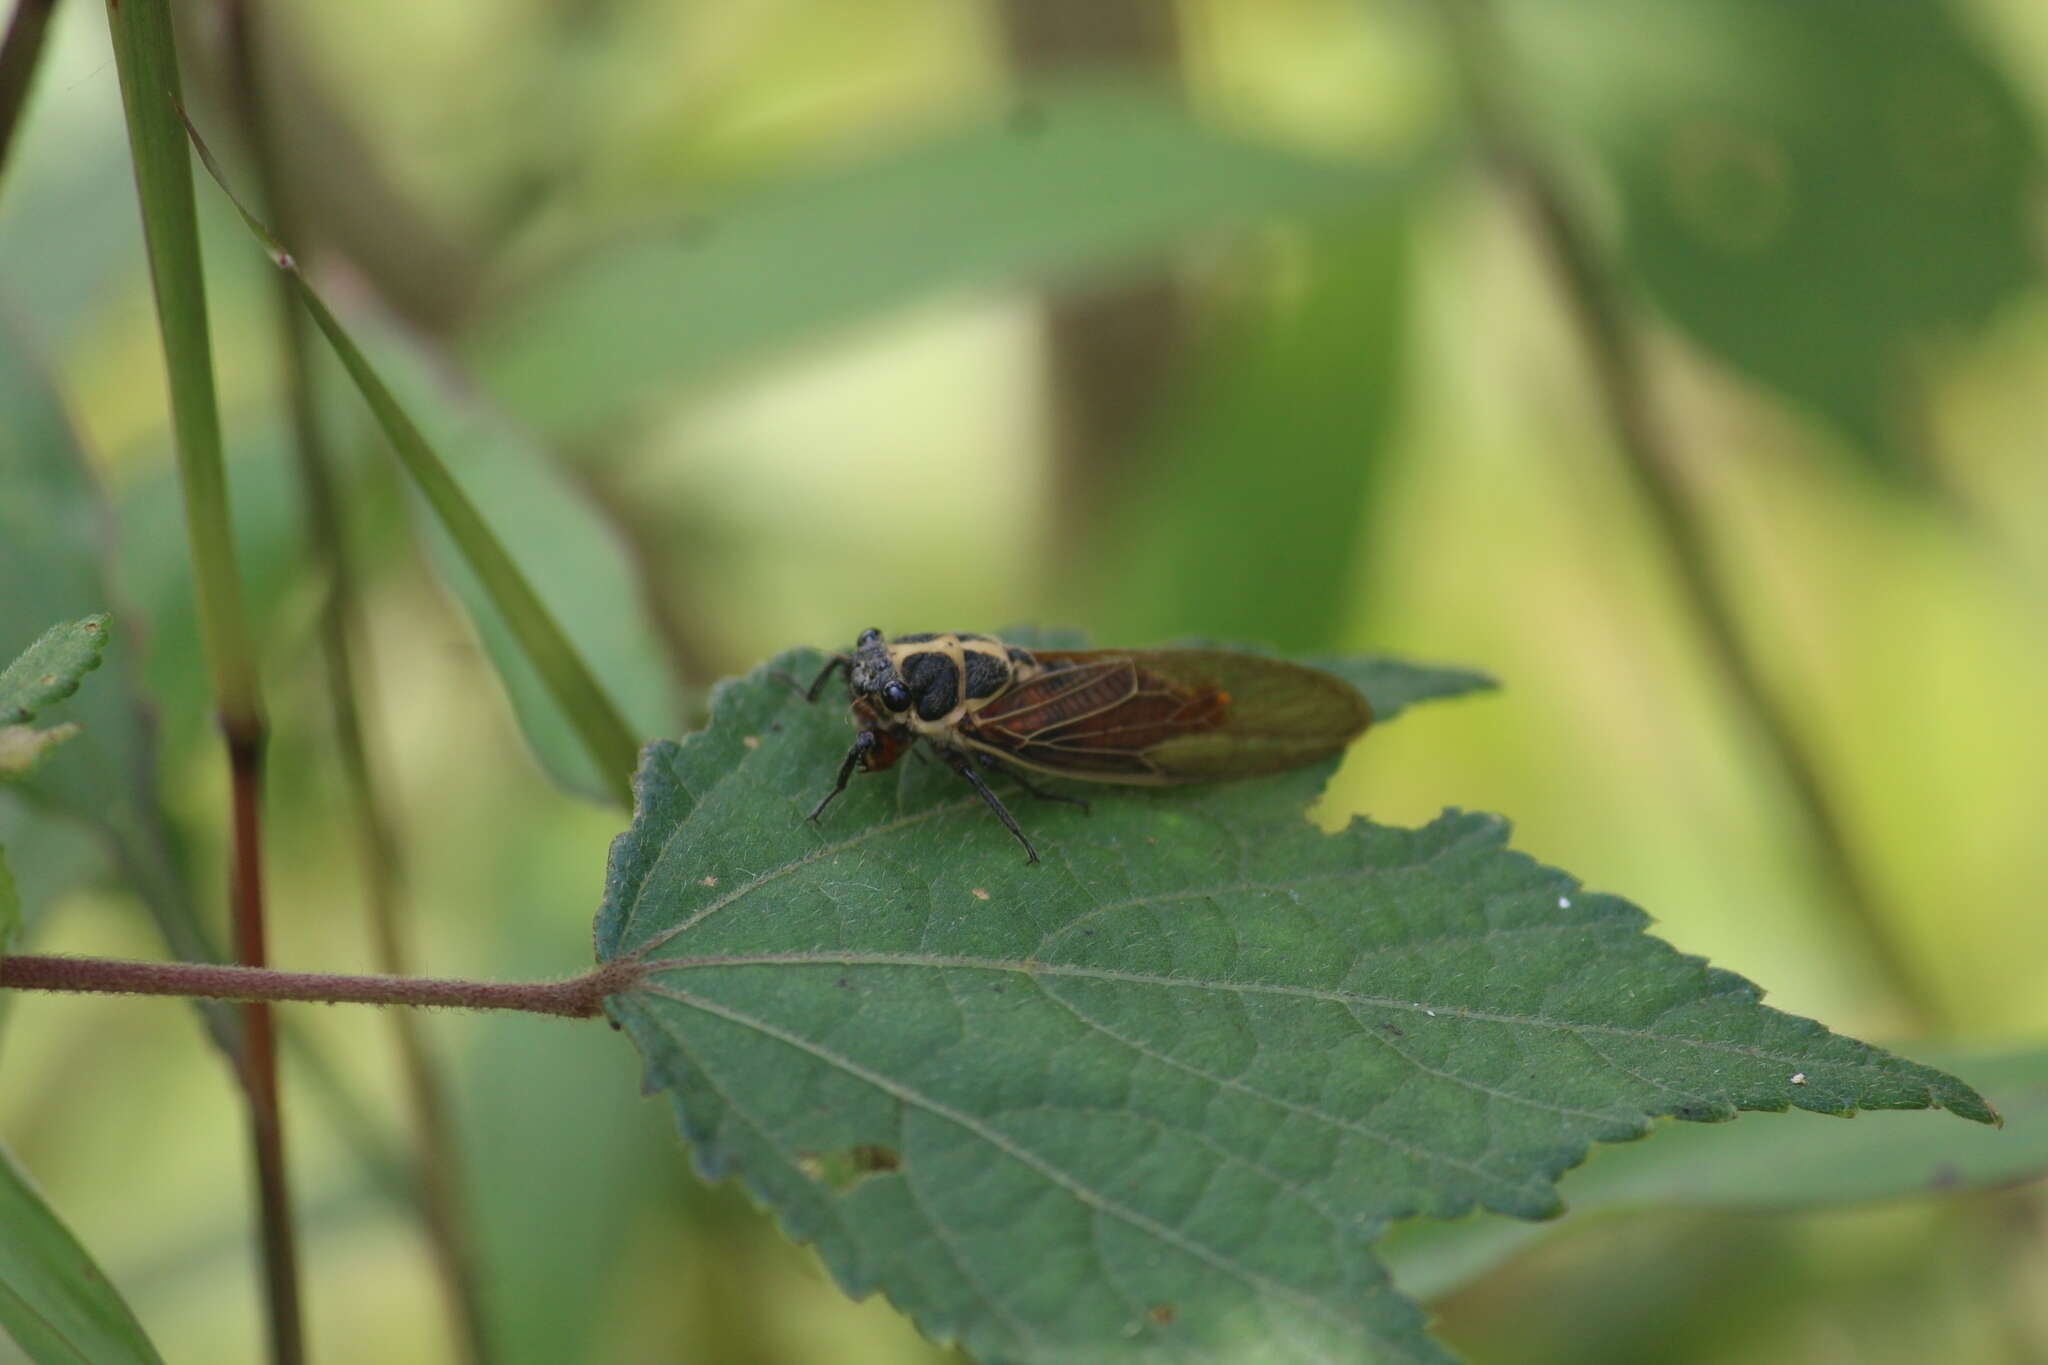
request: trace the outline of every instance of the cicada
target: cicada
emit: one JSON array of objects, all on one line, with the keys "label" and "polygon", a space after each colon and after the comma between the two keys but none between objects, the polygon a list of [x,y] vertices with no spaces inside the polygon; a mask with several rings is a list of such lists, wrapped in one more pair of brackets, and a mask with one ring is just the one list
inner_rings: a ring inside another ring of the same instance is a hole
[{"label": "cicada", "polygon": [[1038,862],[1036,849],[980,771],[1000,763],[1030,795],[1086,807],[1084,800],[1040,790],[1025,773],[1103,783],[1169,785],[1246,777],[1292,768],[1339,752],[1366,729],[1372,717],[1367,701],[1345,681],[1311,667],[1223,649],[1029,650],[971,632],[913,634],[887,639],[873,628],[861,633],[852,652],[833,655],[805,694],[813,702],[836,671],[846,676],[855,736],[832,789],[808,818],[817,820],[856,772],[888,770],[922,738],[972,786],[1027,853],[1027,862]]}]

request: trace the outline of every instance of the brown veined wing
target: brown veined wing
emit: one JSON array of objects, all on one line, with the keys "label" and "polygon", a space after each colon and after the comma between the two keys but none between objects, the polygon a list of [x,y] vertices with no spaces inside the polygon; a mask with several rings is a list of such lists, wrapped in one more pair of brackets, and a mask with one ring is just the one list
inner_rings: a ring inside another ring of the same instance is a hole
[{"label": "brown veined wing", "polygon": [[1164,649],[1133,651],[1033,651],[1045,671],[994,698],[961,723],[957,733],[963,744],[1047,774],[1094,781],[1158,785],[1227,779],[1280,771],[1338,753],[1369,726],[1371,709],[1354,688],[1332,675],[1295,663],[1225,650]]}]

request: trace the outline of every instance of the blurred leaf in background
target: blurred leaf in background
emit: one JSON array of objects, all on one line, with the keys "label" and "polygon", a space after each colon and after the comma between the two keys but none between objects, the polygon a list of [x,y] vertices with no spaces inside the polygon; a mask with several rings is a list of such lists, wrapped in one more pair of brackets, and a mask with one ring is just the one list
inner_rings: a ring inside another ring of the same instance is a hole
[{"label": "blurred leaf in background", "polygon": [[1930,474],[1923,407],[1930,366],[2044,278],[2038,214],[2045,186],[2037,119],[1984,49],[1967,7],[1936,0],[1661,0],[1621,7],[1595,0],[1503,0],[1512,49],[1532,70],[1538,107],[1564,118],[1618,193],[1625,261],[1676,325],[1718,358],[1832,423],[1867,462],[1890,477],[1923,484]]},{"label": "blurred leaf in background", "polygon": [[511,411],[545,430],[568,433],[618,419],[656,393],[692,386],[794,342],[813,342],[857,319],[931,295],[1031,280],[1087,278],[1198,237],[1292,213],[1332,209],[1387,194],[1395,175],[1314,159],[1222,133],[1191,117],[1171,95],[1140,86],[1107,84],[1028,91],[1003,112],[834,172],[773,185],[672,227],[668,235],[591,254],[584,262],[531,283],[507,301],[475,347],[480,370]]},{"label": "blurred leaf in background", "polygon": [[[105,611],[113,597],[103,559],[110,551],[111,521],[58,398],[22,332],[0,311],[0,409],[9,415],[0,429],[0,479],[9,495],[0,501],[0,582],[35,585],[32,592],[0,592],[0,636],[26,640],[52,617]],[[159,920],[167,939],[182,955],[207,956],[206,944],[156,799],[154,737],[138,681],[137,647],[117,650],[112,676],[70,703],[81,732],[64,762],[34,775],[19,789],[36,804],[92,828],[105,838],[117,863]]]},{"label": "blurred leaf in background", "polygon": [[1261,258],[1271,274],[1214,325],[1214,334],[1178,379],[1119,487],[1109,488],[1110,508],[1096,514],[1099,541],[1063,578],[1075,612],[1102,639],[1135,646],[1188,635],[1243,640],[1295,651],[1326,647],[1354,617],[1349,592],[1399,415],[1406,357],[1407,220],[1397,212],[1365,221],[1339,219],[1277,243]]}]

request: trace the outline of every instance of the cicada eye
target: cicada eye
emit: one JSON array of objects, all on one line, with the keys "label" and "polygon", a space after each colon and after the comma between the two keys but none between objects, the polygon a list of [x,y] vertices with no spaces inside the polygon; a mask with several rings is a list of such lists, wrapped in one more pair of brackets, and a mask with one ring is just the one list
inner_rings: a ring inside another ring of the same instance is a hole
[{"label": "cicada eye", "polygon": [[908,688],[901,681],[890,681],[880,691],[880,696],[885,706],[892,711],[900,712],[905,710],[910,706],[912,698]]}]

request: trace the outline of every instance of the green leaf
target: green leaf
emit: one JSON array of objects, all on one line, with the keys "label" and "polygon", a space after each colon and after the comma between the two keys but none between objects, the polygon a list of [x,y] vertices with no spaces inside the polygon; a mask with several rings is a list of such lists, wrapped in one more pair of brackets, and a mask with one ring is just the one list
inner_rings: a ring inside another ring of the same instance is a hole
[{"label": "green leaf", "polygon": [[573,430],[603,423],[653,396],[708,379],[742,362],[923,297],[1020,281],[1104,274],[1203,235],[1282,215],[1339,209],[1375,200],[1397,182],[1396,173],[1322,161],[1228,136],[1190,116],[1181,97],[1167,90],[1106,83],[1073,86],[1037,94],[1012,117],[980,120],[851,167],[761,189],[663,236],[618,246],[547,279],[509,303],[473,351],[485,382],[514,412],[548,429]]},{"label": "green leaf", "polygon": [[9,1152],[0,1147],[0,1241],[0,1324],[36,1365],[123,1365],[127,1362],[161,1363],[161,1358],[107,1278],[41,1198]]},{"label": "green leaf", "polygon": [[1949,4],[1928,0],[1802,0],[1704,0],[1626,7],[1545,0],[1506,6],[1518,51],[1530,57],[1546,106],[1569,119],[1604,163],[1619,194],[1628,262],[1672,321],[1715,355],[1835,423],[1880,470],[1911,475],[1915,414],[1900,385],[1951,334],[1980,325],[2042,278],[2036,213],[2044,177],[2034,117]]},{"label": "green leaf", "polygon": [[1727,1131],[1671,1126],[1652,1141],[1601,1150],[1562,1183],[1569,1213],[1550,1223],[1532,1224],[1488,1217],[1460,1223],[1412,1222],[1395,1229],[1381,1248],[1398,1285],[1419,1299],[1433,1299],[1463,1285],[1537,1242],[1573,1233],[1601,1215],[1632,1210],[1701,1209],[1765,1213],[1801,1212],[1922,1195],[2001,1187],[2048,1174],[2048,1051],[2036,1048],[1996,1053],[1957,1051],[1933,1056],[1942,1067],[1970,1077],[2006,1120],[2005,1131],[1956,1127],[1919,1113],[1872,1114],[1847,1128],[1802,1115],[1740,1125]]},{"label": "green leaf", "polygon": [[103,614],[50,627],[0,673],[0,725],[18,725],[33,720],[42,708],[72,695],[85,674],[99,666],[107,635],[107,617]]},{"label": "green leaf", "polygon": [[[1256,780],[1160,792],[1093,787],[1094,813],[1032,805],[1021,812],[1047,860],[1032,867],[973,795],[937,764],[860,777],[815,826],[803,817],[827,788],[848,733],[837,707],[808,706],[764,671],[721,689],[705,732],[645,751],[635,823],[615,844],[596,934],[600,957],[652,962],[643,982],[608,1003],[645,1055],[650,1086],[668,1089],[706,1176],[738,1175],[856,1296],[882,1289],[928,1332],[990,1361],[1242,1359],[1443,1360],[1415,1306],[1391,1287],[1372,1246],[1389,1220],[1483,1208],[1535,1219],[1558,1211],[1554,1181],[1595,1143],[1640,1137],[1660,1114],[1715,1121],[1745,1110],[1947,1107],[1979,1121],[1996,1117],[1967,1085],[1760,1005],[1758,988],[1648,937],[1642,911],[1507,849],[1505,821],[1452,811],[1420,831],[1354,824],[1325,836],[1303,818],[1332,764]],[[821,661],[807,651],[776,661],[798,677]]]},{"label": "green leaf", "polygon": [[[1119,582],[1122,617],[1104,623],[1104,632],[1204,630],[1297,650],[1326,646],[1347,618],[1358,558],[1388,456],[1402,389],[1409,269],[1406,220],[1338,223],[1275,254],[1286,286],[1262,292],[1255,311],[1226,321],[1164,403],[1158,428],[1143,440],[1131,487],[1124,488],[1095,538],[1108,562],[1085,565],[1080,582],[1091,599],[1101,581]],[[1284,447],[1287,477],[1274,478],[1274,451]],[[1283,544],[1272,532],[1287,527]]]},{"label": "green leaf", "polygon": [[1374,712],[1374,724],[1384,724],[1414,704],[1494,690],[1499,684],[1488,675],[1475,670],[1435,665],[1424,665],[1386,656],[1313,657],[1303,661],[1343,678],[1368,697]]},{"label": "green leaf", "polygon": [[55,746],[79,733],[75,722],[40,729],[29,725],[41,709],[73,694],[85,673],[99,666],[107,634],[107,617],[103,614],[51,627],[0,673],[0,782],[26,777]]}]

